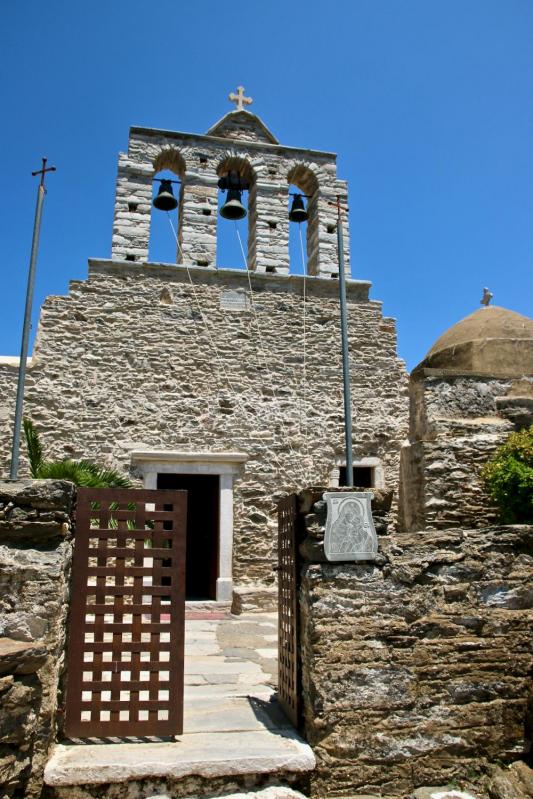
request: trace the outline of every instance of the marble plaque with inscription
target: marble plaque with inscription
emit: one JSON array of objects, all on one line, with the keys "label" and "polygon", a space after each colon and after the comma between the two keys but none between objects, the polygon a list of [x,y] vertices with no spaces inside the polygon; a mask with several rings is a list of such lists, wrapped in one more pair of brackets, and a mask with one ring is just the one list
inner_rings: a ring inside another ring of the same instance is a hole
[{"label": "marble plaque with inscription", "polygon": [[247,293],[243,290],[225,289],[220,293],[220,307],[222,310],[233,311],[245,311],[249,309],[250,305]]},{"label": "marble plaque with inscription", "polygon": [[330,561],[357,561],[374,560],[378,550],[378,541],[372,517],[371,508],[372,492],[327,492],[323,495],[327,503],[327,516],[324,545],[326,558]]}]

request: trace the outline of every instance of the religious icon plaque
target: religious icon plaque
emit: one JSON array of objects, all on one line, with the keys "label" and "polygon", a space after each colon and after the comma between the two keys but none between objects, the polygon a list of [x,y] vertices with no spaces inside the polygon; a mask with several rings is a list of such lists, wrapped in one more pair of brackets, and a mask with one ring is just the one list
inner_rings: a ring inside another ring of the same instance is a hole
[{"label": "religious icon plaque", "polygon": [[325,534],[324,547],[326,558],[330,561],[373,561],[378,551],[378,541],[372,517],[371,506],[372,492],[327,492],[323,495],[327,503],[327,518]]}]

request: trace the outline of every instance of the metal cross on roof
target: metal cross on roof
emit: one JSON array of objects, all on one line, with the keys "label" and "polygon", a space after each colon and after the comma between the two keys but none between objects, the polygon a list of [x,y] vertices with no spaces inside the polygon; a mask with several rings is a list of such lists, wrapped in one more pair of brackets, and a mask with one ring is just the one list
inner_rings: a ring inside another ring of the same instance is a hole
[{"label": "metal cross on roof", "polygon": [[254,100],[250,97],[245,97],[244,94],[245,90],[243,86],[239,86],[237,89],[237,94],[233,93],[234,92],[230,93],[228,99],[232,102],[236,102],[236,110],[240,111],[244,110],[244,105],[250,105]]}]

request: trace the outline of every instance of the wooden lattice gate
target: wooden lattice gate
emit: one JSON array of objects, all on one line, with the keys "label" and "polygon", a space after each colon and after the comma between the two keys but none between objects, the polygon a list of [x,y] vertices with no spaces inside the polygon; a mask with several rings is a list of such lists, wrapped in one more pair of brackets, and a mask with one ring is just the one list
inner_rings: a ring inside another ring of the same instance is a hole
[{"label": "wooden lattice gate", "polygon": [[296,530],[297,518],[297,497],[293,494],[281,500],[278,505],[278,631],[278,691],[279,701],[284,711],[296,728],[299,724],[300,708],[299,698],[300,678],[298,648],[298,578],[299,574]]},{"label": "wooden lattice gate", "polygon": [[183,687],[186,523],[186,492],[168,490],[102,489],[78,489],[68,652],[66,712],[66,732],[69,737],[164,736],[181,734],[183,726]]}]

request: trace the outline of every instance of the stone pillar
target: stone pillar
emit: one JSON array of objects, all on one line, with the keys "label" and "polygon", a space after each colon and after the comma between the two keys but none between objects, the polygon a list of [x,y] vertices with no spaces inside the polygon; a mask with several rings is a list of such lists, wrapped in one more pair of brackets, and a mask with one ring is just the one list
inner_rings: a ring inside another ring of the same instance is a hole
[{"label": "stone pillar", "polygon": [[307,225],[307,272],[309,275],[316,276],[320,275],[319,266],[319,221],[318,198],[318,190],[314,194],[307,199],[307,210],[309,215]]},{"label": "stone pillar", "polygon": [[112,243],[112,259],[144,262],[148,261],[148,253],[150,230],[153,168],[149,165],[145,166],[131,163],[125,154],[120,154],[118,170]]},{"label": "stone pillar", "polygon": [[180,201],[179,237],[182,253],[178,253],[178,263],[185,263],[197,266],[216,267],[218,191],[216,176],[201,176],[194,173],[187,173],[182,186]]},{"label": "stone pillar", "polygon": [[21,480],[16,482],[0,482],[0,580],[2,595],[0,602],[0,780],[2,797],[22,796],[35,798],[41,796],[44,768],[56,737],[61,689],[69,593],[69,577],[71,554],[71,513],[75,498],[75,488],[72,483],[58,480]]},{"label": "stone pillar", "polygon": [[345,210],[343,216],[343,233],[344,249],[345,271],[347,278],[351,277],[350,248],[349,215],[349,209],[348,186],[347,181],[341,180],[337,180],[337,191],[341,198],[341,205]]},{"label": "stone pillar", "polygon": [[219,478],[220,484],[219,489],[220,493],[219,524],[219,573],[216,584],[216,601],[231,601],[233,591],[232,564],[233,554],[233,473],[222,473]]},{"label": "stone pillar", "polygon": [[248,268],[255,271],[283,274],[289,274],[289,231],[288,208],[288,186],[257,181],[250,189],[249,206],[250,219],[249,226],[249,247]]},{"label": "stone pillar", "polygon": [[[308,228],[309,273],[317,276],[329,278],[338,276],[337,219],[337,210],[335,205],[338,193],[341,198],[341,207],[346,209],[348,205],[347,192],[347,186],[345,181],[337,181],[338,186],[335,193],[324,193],[319,190],[309,201],[310,222]],[[345,272],[347,277],[351,277],[350,260],[350,249],[348,215],[346,210],[343,215],[343,229]]]}]

